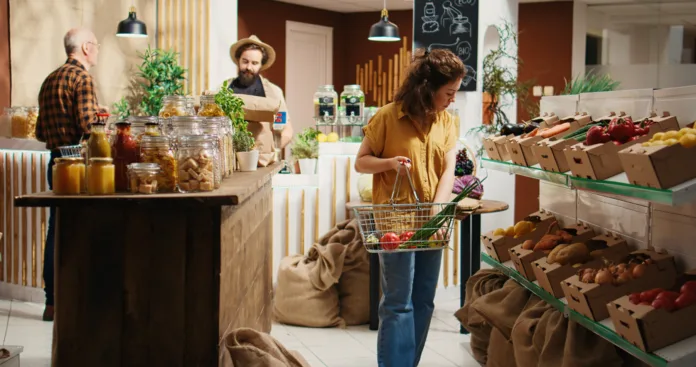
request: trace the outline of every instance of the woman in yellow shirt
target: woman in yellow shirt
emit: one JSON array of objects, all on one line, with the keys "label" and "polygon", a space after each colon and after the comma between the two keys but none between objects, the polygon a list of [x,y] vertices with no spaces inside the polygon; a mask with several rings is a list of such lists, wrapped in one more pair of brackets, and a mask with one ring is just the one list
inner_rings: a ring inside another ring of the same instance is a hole
[{"label": "woman in yellow shirt", "polygon": [[[453,186],[456,161],[456,141],[458,135],[452,117],[445,111],[454,100],[465,73],[465,67],[459,58],[449,50],[434,50],[430,52],[420,51],[411,65],[407,77],[397,93],[394,102],[382,107],[363,129],[365,138],[359,150],[355,165],[356,172],[373,174],[373,204],[387,204],[391,196],[398,169],[401,165],[410,170],[416,194],[421,202],[449,202]],[[378,335],[378,363],[380,367],[413,367],[418,365],[425,343],[434,307],[434,298],[440,271],[442,251],[423,251],[380,254],[383,296],[379,307],[380,325]],[[402,184],[395,196],[395,203],[399,204],[416,202],[407,180]],[[437,214],[434,208],[430,215]]]}]

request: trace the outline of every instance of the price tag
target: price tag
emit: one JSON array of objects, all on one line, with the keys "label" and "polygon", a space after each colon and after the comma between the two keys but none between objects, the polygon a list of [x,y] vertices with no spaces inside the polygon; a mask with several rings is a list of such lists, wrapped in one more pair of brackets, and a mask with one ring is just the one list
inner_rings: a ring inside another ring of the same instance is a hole
[{"label": "price tag", "polygon": [[275,116],[273,127],[274,130],[283,130],[287,122],[287,113],[284,111],[279,111]]}]

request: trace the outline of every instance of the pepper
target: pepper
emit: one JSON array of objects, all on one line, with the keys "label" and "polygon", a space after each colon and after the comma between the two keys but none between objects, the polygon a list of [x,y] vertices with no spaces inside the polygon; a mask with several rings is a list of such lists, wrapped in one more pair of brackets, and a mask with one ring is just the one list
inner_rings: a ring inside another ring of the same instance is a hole
[{"label": "pepper", "polygon": [[632,137],[636,135],[635,126],[629,118],[614,118],[610,124],[609,123],[608,132],[612,139],[616,141],[625,142],[627,141]]},{"label": "pepper", "polygon": [[588,131],[586,137],[585,144],[583,145],[591,145],[598,144],[602,143],[603,138],[601,137],[606,134],[604,130],[601,126],[592,126]]}]

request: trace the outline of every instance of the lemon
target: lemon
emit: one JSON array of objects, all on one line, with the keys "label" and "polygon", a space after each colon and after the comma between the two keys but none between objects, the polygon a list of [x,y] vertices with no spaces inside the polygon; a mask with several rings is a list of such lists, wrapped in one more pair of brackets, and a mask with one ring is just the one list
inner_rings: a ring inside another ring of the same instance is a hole
[{"label": "lemon", "polygon": [[328,135],[327,140],[327,141],[333,143],[333,142],[337,142],[339,139],[338,133],[332,132]]},{"label": "lemon", "polygon": [[671,138],[664,141],[664,145],[670,146],[673,145],[678,144],[679,142],[678,140],[674,138]]},{"label": "lemon", "polygon": [[678,138],[678,132],[673,130],[672,130],[664,133],[664,136],[662,140],[666,140],[665,141]]},{"label": "lemon", "polygon": [[651,142],[651,146],[661,146],[666,145],[665,142],[666,141],[658,140],[656,141]]},{"label": "lemon", "polygon": [[505,229],[501,228],[499,228],[494,231],[494,236],[504,236],[506,232]]},{"label": "lemon", "polygon": [[679,143],[684,147],[687,148],[691,148],[695,146],[696,146],[696,134],[687,133],[679,139]]},{"label": "lemon", "polygon": [[650,142],[645,142],[641,144],[643,145],[641,146],[645,147],[649,147],[653,144]]},{"label": "lemon", "polygon": [[664,139],[665,133],[661,132],[657,132],[652,138],[651,141],[660,141]]},{"label": "lemon", "polygon": [[317,141],[320,142],[327,142],[327,136],[323,133],[321,133],[317,135]]}]

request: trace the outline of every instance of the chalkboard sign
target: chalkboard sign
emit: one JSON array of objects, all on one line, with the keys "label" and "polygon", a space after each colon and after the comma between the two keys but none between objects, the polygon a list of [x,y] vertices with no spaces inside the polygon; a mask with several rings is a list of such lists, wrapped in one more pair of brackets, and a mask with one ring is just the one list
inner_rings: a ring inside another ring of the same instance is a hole
[{"label": "chalkboard sign", "polygon": [[479,5],[479,0],[415,0],[413,13],[414,17],[413,37],[414,43],[414,51],[420,47],[428,50],[445,48],[451,50],[461,58],[466,67],[466,76],[463,81],[460,91],[476,91],[477,64]]}]

